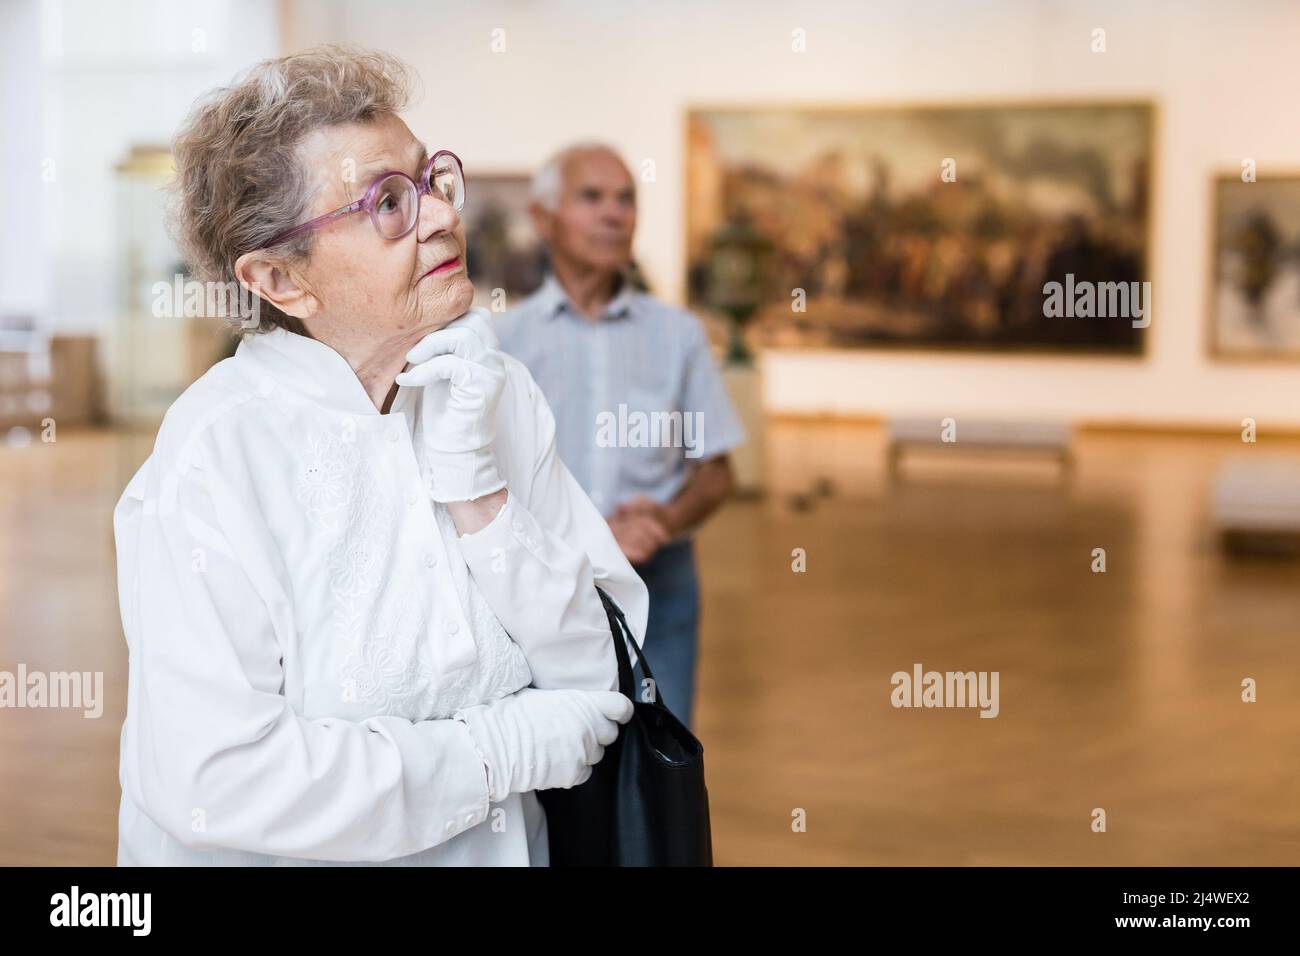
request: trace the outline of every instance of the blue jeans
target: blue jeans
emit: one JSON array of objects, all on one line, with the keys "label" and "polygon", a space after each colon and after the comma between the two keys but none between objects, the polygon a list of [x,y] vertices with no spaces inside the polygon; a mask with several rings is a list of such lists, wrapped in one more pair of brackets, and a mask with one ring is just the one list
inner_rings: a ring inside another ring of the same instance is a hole
[{"label": "blue jeans", "polygon": [[[649,614],[644,648],[655,678],[659,699],[689,729],[692,725],[698,643],[699,595],[693,541],[688,538],[665,545],[648,561],[634,568],[647,585],[649,596]],[[638,700],[644,695],[643,674],[639,664],[633,668]]]}]

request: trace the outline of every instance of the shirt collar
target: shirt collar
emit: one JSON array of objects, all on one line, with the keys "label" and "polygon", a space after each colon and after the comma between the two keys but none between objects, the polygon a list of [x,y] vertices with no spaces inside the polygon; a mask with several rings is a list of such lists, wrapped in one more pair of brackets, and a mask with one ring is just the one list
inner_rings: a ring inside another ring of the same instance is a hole
[{"label": "shirt collar", "polygon": [[[584,317],[575,307],[553,272],[546,275],[546,278],[538,291],[543,317],[550,319],[565,311],[576,317]],[[619,318],[629,314],[634,306],[636,290],[626,273],[620,273],[619,286],[614,298],[607,304],[601,316],[602,319]]]},{"label": "shirt collar", "polygon": [[236,351],[236,355],[255,362],[262,376],[258,390],[268,395],[273,389],[283,387],[301,395],[313,402],[338,411],[361,415],[378,416],[379,412],[353,369],[339,352],[319,340],[278,327],[268,332],[255,334],[245,338]]},{"label": "shirt collar", "polygon": [[[287,387],[316,403],[337,411],[360,415],[377,416],[381,414],[347,360],[332,347],[316,339],[279,327],[268,332],[252,335],[241,342],[235,354],[254,361],[260,370],[259,391],[266,396],[276,387]],[[444,326],[450,328],[466,323],[474,312],[483,320],[474,330],[494,348],[499,347],[489,312],[481,307],[474,307]],[[388,414],[405,414],[419,387],[399,386]]]}]

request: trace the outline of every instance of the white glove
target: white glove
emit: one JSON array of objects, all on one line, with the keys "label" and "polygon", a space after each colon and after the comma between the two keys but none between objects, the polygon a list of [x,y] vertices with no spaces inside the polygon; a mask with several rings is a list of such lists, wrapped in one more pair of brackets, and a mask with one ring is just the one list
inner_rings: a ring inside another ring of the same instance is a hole
[{"label": "white glove", "polygon": [[463,327],[468,328],[475,332],[488,348],[499,349],[500,343],[494,329],[491,314],[487,309],[475,306],[471,308],[461,316],[448,323],[444,328],[452,328]]},{"label": "white glove", "polygon": [[620,725],[632,718],[633,701],[616,691],[546,690],[527,687],[511,695],[491,703],[458,710],[452,717],[466,724],[487,769],[490,802],[499,802],[511,793],[556,788],[570,788],[586,781],[608,745],[616,741]]},{"label": "white glove", "polygon": [[398,385],[423,387],[421,417],[424,446],[429,468],[431,498],[441,503],[476,499],[506,487],[491,449],[495,436],[496,410],[505,382],[505,369],[485,310],[474,309],[438,330],[429,334],[408,352],[407,360],[413,367],[395,377]]}]

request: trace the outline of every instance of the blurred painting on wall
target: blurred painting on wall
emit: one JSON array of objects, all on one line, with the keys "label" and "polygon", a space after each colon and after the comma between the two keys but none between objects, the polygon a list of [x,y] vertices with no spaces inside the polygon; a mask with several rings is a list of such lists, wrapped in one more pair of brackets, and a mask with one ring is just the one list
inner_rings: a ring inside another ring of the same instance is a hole
[{"label": "blurred painting on wall", "polygon": [[[476,290],[475,304],[491,309],[496,306],[503,310],[513,307],[541,284],[547,268],[547,254],[535,231],[528,213],[530,178],[527,174],[499,174],[477,175],[471,173],[467,179],[466,200],[461,215],[466,230],[468,274]],[[495,290],[502,290],[506,300],[494,303]]]},{"label": "blurred painting on wall", "polygon": [[707,310],[723,257],[733,257],[739,234],[762,260],[761,305],[749,322],[757,343],[778,346],[889,346],[1141,354],[1145,331],[1123,316],[1047,315],[1045,283],[1122,283],[1137,292],[1147,274],[1153,117],[1149,103],[1082,104],[873,108],[695,109],[688,114],[687,276],[691,305]]},{"label": "blurred painting on wall", "polygon": [[1244,182],[1239,173],[1216,178],[1213,191],[1214,231],[1210,337],[1211,354],[1221,357],[1257,359],[1300,358],[1300,174]]}]

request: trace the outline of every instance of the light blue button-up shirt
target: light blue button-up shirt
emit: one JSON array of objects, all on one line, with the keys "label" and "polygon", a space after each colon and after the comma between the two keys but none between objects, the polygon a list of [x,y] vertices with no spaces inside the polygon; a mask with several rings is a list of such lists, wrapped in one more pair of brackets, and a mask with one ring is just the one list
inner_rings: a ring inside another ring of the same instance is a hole
[{"label": "light blue button-up shirt", "polygon": [[626,281],[597,322],[579,313],[552,273],[531,297],[495,321],[502,348],[526,364],[552,408],[557,424],[557,444],[560,456],[604,516],[612,514],[618,505],[641,493],[664,505],[682,489],[694,464],[724,453],[744,441],[744,430],[727,394],[698,317],[633,289]]}]

